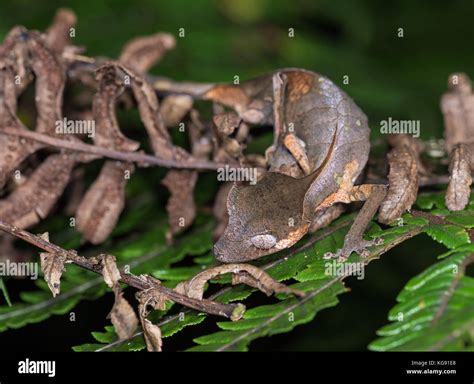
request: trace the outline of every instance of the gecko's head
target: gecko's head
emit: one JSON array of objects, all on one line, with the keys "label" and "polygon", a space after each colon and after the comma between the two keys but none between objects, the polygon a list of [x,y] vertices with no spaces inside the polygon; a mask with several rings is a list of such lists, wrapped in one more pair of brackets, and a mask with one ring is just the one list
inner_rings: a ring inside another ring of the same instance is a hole
[{"label": "gecko's head", "polygon": [[302,220],[302,204],[304,196],[300,188],[294,188],[297,180],[290,177],[274,173],[267,173],[255,186],[233,186],[228,195],[227,204],[229,216],[229,222],[223,234],[216,243],[214,247],[214,254],[219,261],[227,263],[248,261],[268,255],[289,247],[298,241],[308,231],[309,223]]}]

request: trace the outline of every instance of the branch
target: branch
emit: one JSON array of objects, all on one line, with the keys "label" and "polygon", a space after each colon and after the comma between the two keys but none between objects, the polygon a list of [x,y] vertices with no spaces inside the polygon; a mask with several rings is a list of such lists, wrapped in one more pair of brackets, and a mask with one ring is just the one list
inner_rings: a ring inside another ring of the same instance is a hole
[{"label": "branch", "polygon": [[[238,320],[243,314],[245,307],[241,304],[223,304],[204,299],[200,300],[192,299],[178,293],[173,290],[156,283],[151,279],[147,279],[146,276],[137,276],[125,273],[121,270],[121,282],[140,290],[153,288],[171,300],[198,311],[230,318],[232,320]],[[27,242],[47,252],[64,256],[69,261],[76,265],[93,272],[102,275],[102,266],[85,257],[78,255],[76,251],[70,250],[66,250],[38,236],[0,220],[0,230],[10,234]]]},{"label": "branch", "polygon": [[139,153],[119,151],[106,148],[81,142],[60,139],[36,132],[27,130],[10,127],[0,129],[0,134],[4,134],[12,136],[25,138],[45,144],[49,146],[59,148],[96,155],[102,157],[128,162],[132,162],[144,167],[151,165],[169,168],[191,169],[204,170],[216,170],[224,167],[229,164],[219,163],[193,158],[186,161],[167,160],[151,155]]}]

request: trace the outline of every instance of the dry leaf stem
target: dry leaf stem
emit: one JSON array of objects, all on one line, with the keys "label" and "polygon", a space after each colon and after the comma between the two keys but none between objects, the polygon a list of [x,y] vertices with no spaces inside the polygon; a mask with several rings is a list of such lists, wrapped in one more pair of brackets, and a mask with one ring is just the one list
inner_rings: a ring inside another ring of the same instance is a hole
[{"label": "dry leaf stem", "polygon": [[[221,316],[229,318],[233,320],[237,320],[243,315],[244,309],[243,304],[223,304],[204,299],[202,300],[191,299],[159,284],[153,283],[153,279],[147,279],[146,277],[127,274],[121,271],[121,282],[140,290],[152,288],[157,290],[171,300],[180,304],[198,311]],[[0,230],[1,230],[23,240],[49,253],[64,255],[67,260],[78,266],[101,275],[103,274],[102,265],[77,254],[74,250],[66,250],[38,236],[0,220]]]},{"label": "dry leaf stem", "polygon": [[33,131],[19,129],[11,127],[1,128],[1,134],[25,138],[45,144],[49,146],[59,148],[96,155],[99,157],[103,157],[128,162],[133,162],[143,166],[148,166],[152,165],[170,168],[207,170],[216,170],[225,166],[226,164],[209,161],[193,158],[183,161],[178,161],[170,159],[163,159],[152,155],[140,153],[114,150],[81,142],[64,140],[46,135]]}]

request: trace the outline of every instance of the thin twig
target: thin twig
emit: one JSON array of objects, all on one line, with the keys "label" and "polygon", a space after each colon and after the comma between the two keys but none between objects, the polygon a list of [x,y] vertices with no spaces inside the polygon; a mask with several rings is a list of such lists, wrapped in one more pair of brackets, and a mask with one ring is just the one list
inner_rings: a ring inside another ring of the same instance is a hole
[{"label": "thin twig", "polygon": [[[235,166],[235,164],[225,163],[220,163],[199,159],[192,157],[184,161],[172,160],[163,159],[152,155],[141,153],[120,151],[106,148],[77,141],[72,141],[60,139],[33,131],[11,127],[5,127],[0,130],[0,135],[5,134],[11,136],[20,137],[36,141],[52,147],[91,154],[103,158],[108,158],[122,161],[135,163],[139,166],[145,167],[150,166],[161,166],[167,168],[189,169],[200,170],[210,170],[214,171],[227,166]],[[420,186],[429,186],[441,184],[447,184],[449,180],[449,176],[445,175],[433,175],[432,178],[424,178],[420,180]],[[387,179],[369,179],[365,181],[369,183],[382,184],[387,184]]]},{"label": "thin twig", "polygon": [[139,165],[144,166],[154,165],[169,168],[193,169],[202,170],[216,170],[224,167],[228,164],[219,163],[193,158],[185,161],[167,160],[151,155],[140,153],[118,151],[77,141],[72,141],[60,139],[33,131],[22,129],[22,130],[11,127],[7,127],[0,130],[0,134],[4,134],[12,136],[20,137],[36,141],[47,145],[53,147],[91,154],[112,159],[128,162],[133,162]]},{"label": "thin twig", "polygon": [[[240,304],[223,304],[214,302],[210,300],[198,300],[187,297],[157,283],[154,283],[153,279],[148,279],[125,273],[121,270],[121,282],[140,290],[153,288],[171,300],[198,311],[221,316],[236,320],[242,316],[244,307]],[[102,266],[84,257],[79,255],[74,251],[64,249],[38,236],[0,220],[0,230],[10,234],[27,242],[47,252],[64,256],[69,261],[76,265],[88,270],[102,275]]]}]

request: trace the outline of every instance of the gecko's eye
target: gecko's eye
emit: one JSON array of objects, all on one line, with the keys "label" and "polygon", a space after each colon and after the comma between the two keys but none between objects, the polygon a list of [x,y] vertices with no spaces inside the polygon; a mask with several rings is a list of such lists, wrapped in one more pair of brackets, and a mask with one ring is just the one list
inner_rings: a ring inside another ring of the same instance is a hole
[{"label": "gecko's eye", "polygon": [[261,235],[256,235],[254,236],[250,239],[252,243],[256,248],[263,249],[265,250],[270,249],[276,245],[277,240],[274,235],[266,234],[259,234]]}]

